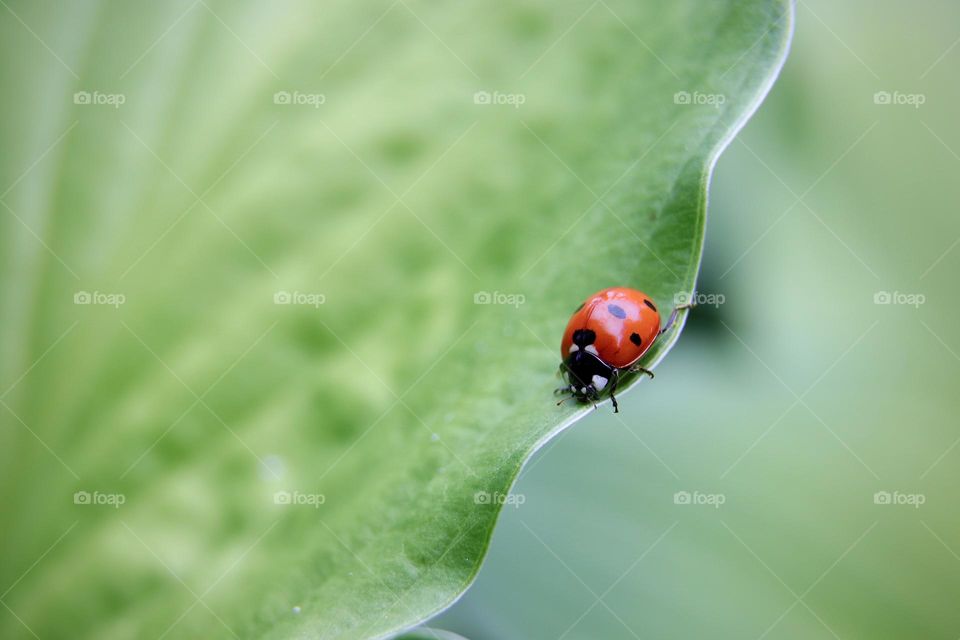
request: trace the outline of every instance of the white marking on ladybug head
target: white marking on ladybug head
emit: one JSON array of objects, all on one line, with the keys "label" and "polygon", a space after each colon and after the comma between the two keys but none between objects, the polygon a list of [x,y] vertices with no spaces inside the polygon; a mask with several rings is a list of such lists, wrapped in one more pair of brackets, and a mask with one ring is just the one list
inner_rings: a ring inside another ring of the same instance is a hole
[{"label": "white marking on ladybug head", "polygon": [[594,345],[590,344],[585,347],[584,350],[595,355],[598,355],[598,351]]},{"label": "white marking on ladybug head", "polygon": [[568,350],[569,354],[575,352],[579,350],[579,346],[576,344],[571,344],[571,345]]},{"label": "white marking on ladybug head", "polygon": [[599,375],[594,375],[592,378],[593,385],[597,391],[603,390],[608,383],[608,379]]}]

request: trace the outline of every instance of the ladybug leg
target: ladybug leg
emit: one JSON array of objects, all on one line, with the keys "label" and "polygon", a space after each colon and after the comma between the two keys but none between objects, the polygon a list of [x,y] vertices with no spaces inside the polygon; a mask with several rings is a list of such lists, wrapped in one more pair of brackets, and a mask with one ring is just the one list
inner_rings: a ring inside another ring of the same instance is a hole
[{"label": "ladybug leg", "polygon": [[613,408],[615,413],[619,413],[618,404],[615,395],[616,390],[619,376],[619,372],[615,370],[611,378],[610,384],[610,388],[609,392]]},{"label": "ladybug leg", "polygon": [[696,306],[694,302],[690,302],[685,304],[676,306],[669,317],[667,323],[660,331],[658,335],[661,335],[671,329],[674,324],[675,324],[679,311],[683,310],[690,309]]},{"label": "ladybug leg", "polygon": [[654,378],[654,374],[652,371],[642,367],[638,365],[633,365],[629,370],[630,373],[639,373],[647,375],[652,379]]}]

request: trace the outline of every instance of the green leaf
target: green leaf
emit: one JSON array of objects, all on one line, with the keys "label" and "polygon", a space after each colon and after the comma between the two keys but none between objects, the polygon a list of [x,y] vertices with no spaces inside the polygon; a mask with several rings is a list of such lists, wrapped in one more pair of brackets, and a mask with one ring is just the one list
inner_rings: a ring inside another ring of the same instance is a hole
[{"label": "green leaf", "polygon": [[[701,251],[708,180],[715,158],[764,97],[785,57],[793,12],[786,0],[537,2],[493,7],[487,2],[290,2],[77,3],[64,7],[9,1],[0,12],[0,83],[7,97],[0,120],[2,229],[2,533],[0,636],[7,637],[198,637],[353,638],[392,635],[445,608],[470,584],[481,563],[501,505],[525,459],[591,408],[553,405],[560,334],[572,309],[589,293],[613,284],[642,288],[665,310],[694,289]],[[683,317],[644,360],[652,368],[678,337]]]},{"label": "green leaf", "polygon": [[444,630],[420,627],[397,636],[397,640],[466,640],[463,636]]}]

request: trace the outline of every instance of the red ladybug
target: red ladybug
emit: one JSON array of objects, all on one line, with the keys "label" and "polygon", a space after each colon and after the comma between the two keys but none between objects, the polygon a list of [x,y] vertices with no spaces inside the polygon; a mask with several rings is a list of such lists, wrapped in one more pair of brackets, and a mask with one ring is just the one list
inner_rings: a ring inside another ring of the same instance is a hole
[{"label": "red ladybug", "polygon": [[661,329],[659,312],[650,297],[641,291],[623,287],[615,287],[602,290],[589,297],[573,314],[567,326],[562,340],[560,373],[567,385],[557,391],[568,393],[581,402],[593,402],[599,399],[602,391],[610,394],[615,414],[619,410],[614,394],[621,374],[638,372],[654,377],[652,372],[639,366],[637,362],[649,349],[658,337],[672,326],[680,309],[690,305],[685,305],[674,309],[665,327]]}]

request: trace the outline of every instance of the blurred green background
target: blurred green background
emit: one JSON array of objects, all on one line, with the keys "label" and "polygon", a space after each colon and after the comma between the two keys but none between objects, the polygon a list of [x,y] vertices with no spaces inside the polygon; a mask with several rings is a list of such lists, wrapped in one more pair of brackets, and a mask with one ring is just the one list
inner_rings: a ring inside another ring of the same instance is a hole
[{"label": "blurred green background", "polygon": [[[800,1],[792,53],[775,88],[756,116],[722,157],[712,185],[701,293],[723,294],[725,304],[696,308],[678,345],[656,374],[621,402],[624,425],[602,410],[582,421],[533,457],[514,489],[526,502],[503,511],[486,564],[467,595],[435,624],[477,640],[501,638],[956,638],[960,633],[960,459],[957,381],[960,374],[960,303],[956,294],[960,235],[960,127],[957,120],[960,8],[954,3]],[[723,505],[677,505],[672,498],[677,491],[723,495]],[[890,493],[892,504],[876,504],[876,492]],[[891,304],[874,303],[881,292],[890,293]]]}]

